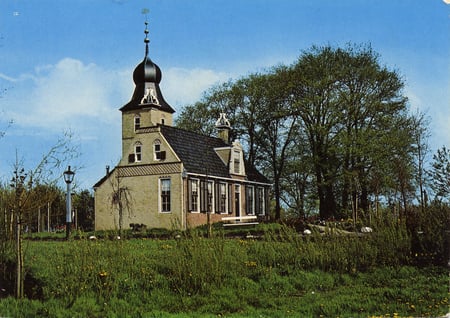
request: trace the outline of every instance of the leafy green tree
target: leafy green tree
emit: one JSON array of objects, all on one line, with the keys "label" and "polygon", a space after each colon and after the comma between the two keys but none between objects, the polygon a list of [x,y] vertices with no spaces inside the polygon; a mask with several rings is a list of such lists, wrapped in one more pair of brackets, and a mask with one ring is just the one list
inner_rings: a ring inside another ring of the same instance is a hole
[{"label": "leafy green tree", "polygon": [[[376,141],[382,139],[389,143],[395,143],[394,139],[398,137],[396,130],[405,131],[410,129],[407,123],[407,106],[406,99],[402,94],[403,82],[398,73],[380,65],[378,56],[370,47],[350,46],[344,49],[327,46],[324,47],[313,47],[308,51],[304,52],[292,67],[294,72],[293,93],[296,99],[297,112],[301,119],[300,126],[304,129],[308,139],[309,152],[311,153],[317,187],[317,192],[320,204],[319,211],[321,217],[326,218],[333,216],[340,210],[347,211],[351,206],[355,217],[358,209],[367,210],[369,205],[371,171],[383,162],[388,165],[391,154],[382,147],[386,146]],[[404,150],[411,142],[409,137],[400,150]]]},{"label": "leafy green tree", "polygon": [[276,218],[280,218],[281,204],[304,215],[306,201],[310,211],[318,199],[320,217],[324,218],[349,216],[349,212],[356,220],[361,212],[367,214],[374,199],[377,212],[382,197],[397,204],[404,215],[414,196],[414,179],[418,174],[418,166],[413,164],[420,147],[420,160],[423,165],[423,152],[426,142],[417,138],[426,126],[424,121],[414,121],[414,117],[408,114],[407,99],[403,94],[404,83],[398,72],[381,65],[378,54],[369,46],[348,45],[344,48],[314,46],[301,54],[297,61],[291,65],[274,67],[263,73],[252,74],[235,81],[214,87],[205,94],[199,103],[185,108],[177,123],[184,128],[212,133],[214,122],[220,112],[227,112],[232,123],[234,136],[241,139],[246,149],[249,162],[258,167],[273,180]]},{"label": "leafy green tree", "polygon": [[431,180],[431,187],[438,198],[445,200],[450,201],[450,150],[444,146],[438,150],[433,156],[433,160],[431,168],[429,172]]},{"label": "leafy green tree", "polygon": [[94,198],[92,194],[89,190],[83,190],[75,194],[73,206],[76,211],[77,221],[78,227],[86,231],[93,230],[94,228]]}]

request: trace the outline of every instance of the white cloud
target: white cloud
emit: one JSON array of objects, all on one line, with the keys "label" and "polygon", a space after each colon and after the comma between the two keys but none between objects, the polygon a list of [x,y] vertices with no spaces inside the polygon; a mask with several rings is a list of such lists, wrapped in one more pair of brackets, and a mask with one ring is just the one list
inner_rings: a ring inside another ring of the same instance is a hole
[{"label": "white cloud", "polygon": [[[15,87],[7,96],[8,102],[1,106],[5,111],[7,116],[14,119],[17,125],[24,127],[41,129],[52,132],[59,132],[65,129],[70,128],[78,133],[81,138],[92,138],[93,131],[112,124],[120,125],[120,114],[117,110],[130,100],[133,92],[132,68],[124,70],[106,70],[94,64],[86,64],[76,59],[70,58],[65,58],[54,64],[37,66],[32,74],[20,74],[15,78],[0,73],[0,78],[11,83]],[[163,72],[161,87],[164,97],[174,108],[198,101],[203,92],[216,83],[225,81],[231,78],[229,74],[206,69],[170,68]]]},{"label": "white cloud", "polygon": [[165,71],[163,69],[163,76],[161,86],[162,91],[165,98],[169,103],[173,103],[173,107],[182,106],[198,101],[201,97],[203,92],[215,84],[226,81],[231,77],[231,75],[223,72],[218,72],[208,69],[203,69],[197,68],[193,69],[177,68],[170,68]]},{"label": "white cloud", "polygon": [[123,73],[102,69],[94,64],[85,64],[77,59],[65,58],[54,65],[38,66],[33,74],[20,74],[16,80],[3,74],[2,78],[14,84],[14,88],[7,97],[6,112],[18,125],[26,127],[34,127],[52,131],[60,131],[72,126],[80,126],[81,130],[96,121],[100,121],[104,124],[116,119],[118,106],[125,101],[129,92],[125,91]]}]

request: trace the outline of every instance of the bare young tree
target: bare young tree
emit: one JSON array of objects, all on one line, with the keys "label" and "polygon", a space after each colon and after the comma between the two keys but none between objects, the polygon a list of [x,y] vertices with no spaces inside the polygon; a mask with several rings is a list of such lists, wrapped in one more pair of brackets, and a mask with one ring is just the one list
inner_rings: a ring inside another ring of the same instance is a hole
[{"label": "bare young tree", "polygon": [[110,200],[113,213],[117,211],[118,218],[119,234],[120,238],[122,235],[123,227],[123,223],[124,213],[128,212],[128,215],[131,215],[131,206],[132,198],[130,189],[122,184],[122,180],[123,178],[120,173],[120,168],[116,168],[115,174],[116,175],[110,178],[110,182],[112,189],[110,196]]},{"label": "bare young tree", "polygon": [[[25,216],[30,216],[45,202],[52,201],[55,194],[50,187],[44,187],[41,185],[54,185],[60,180],[63,169],[67,163],[78,157],[79,153],[77,147],[71,144],[71,134],[66,133],[63,137],[58,140],[42,158],[35,168],[27,171],[24,167],[23,161],[19,160],[17,154],[10,186],[12,194],[4,212],[6,217],[12,221],[10,225],[13,225],[12,235],[3,239],[13,239],[15,252],[16,265],[15,294],[16,298],[20,299],[24,297],[24,253],[22,245],[22,239],[23,227],[26,223]],[[4,230],[8,233],[8,228]]]}]

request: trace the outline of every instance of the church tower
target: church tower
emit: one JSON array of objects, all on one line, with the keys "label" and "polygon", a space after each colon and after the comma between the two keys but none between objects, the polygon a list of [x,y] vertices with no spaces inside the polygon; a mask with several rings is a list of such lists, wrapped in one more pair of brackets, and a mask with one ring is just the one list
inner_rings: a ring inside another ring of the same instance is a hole
[{"label": "church tower", "polygon": [[155,126],[159,124],[164,125],[172,126],[174,109],[166,102],[162,94],[159,84],[161,82],[162,74],[161,69],[150,59],[149,54],[148,22],[145,22],[145,56],[142,62],[137,65],[133,73],[133,80],[135,84],[134,92],[130,101],[119,110],[122,112],[122,146],[123,158],[126,154],[123,152],[129,148],[133,139],[139,131],[141,129]]}]

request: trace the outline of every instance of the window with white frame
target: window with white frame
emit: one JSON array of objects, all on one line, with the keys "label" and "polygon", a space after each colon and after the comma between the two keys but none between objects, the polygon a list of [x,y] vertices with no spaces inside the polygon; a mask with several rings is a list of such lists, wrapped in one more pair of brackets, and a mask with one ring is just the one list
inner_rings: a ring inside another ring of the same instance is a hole
[{"label": "window with white frame", "polygon": [[171,212],[171,179],[160,179],[160,212],[166,213]]},{"label": "window with white frame", "polygon": [[219,212],[222,213],[227,213],[227,184],[225,183],[219,183],[219,195],[218,199],[219,203]]},{"label": "window with white frame", "polygon": [[240,168],[241,163],[240,156],[241,158],[240,151],[234,151],[233,154],[233,158],[234,172],[235,174],[239,174],[241,173],[241,169]]},{"label": "window with white frame", "polygon": [[141,162],[142,160],[142,144],[139,142],[137,142],[134,147],[134,153],[135,161],[133,162]]},{"label": "window with white frame", "polygon": [[255,213],[255,198],[254,187],[252,186],[246,186],[246,211],[248,215],[254,215]]},{"label": "window with white frame", "polygon": [[164,160],[165,158],[166,152],[161,150],[161,141],[158,139],[157,138],[154,142],[153,146],[154,150],[154,159],[157,160]]},{"label": "window with white frame", "polygon": [[189,180],[189,210],[192,212],[198,212],[199,210],[199,180]]},{"label": "window with white frame", "polygon": [[207,186],[207,212],[214,212],[214,204],[213,206],[214,200],[213,188],[214,184],[213,181],[208,181]]},{"label": "window with white frame", "polygon": [[265,192],[263,187],[258,187],[256,191],[256,195],[255,208],[257,214],[260,215],[264,215],[265,213],[265,196],[264,194]]},{"label": "window with white frame", "polygon": [[140,115],[136,115],[134,118],[134,129],[135,131],[139,129],[141,126],[141,119]]}]

